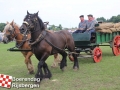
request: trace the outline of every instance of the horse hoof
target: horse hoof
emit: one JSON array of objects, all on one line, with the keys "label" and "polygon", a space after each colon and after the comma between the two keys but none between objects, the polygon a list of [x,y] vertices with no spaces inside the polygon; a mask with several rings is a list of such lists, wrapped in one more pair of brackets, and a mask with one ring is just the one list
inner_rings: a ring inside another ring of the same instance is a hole
[{"label": "horse hoof", "polygon": [[73,69],[75,71],[77,71],[79,69],[76,65]]},{"label": "horse hoof", "polygon": [[58,66],[60,66],[60,63],[58,63]]},{"label": "horse hoof", "polygon": [[56,68],[58,66],[51,66],[51,68]]},{"label": "horse hoof", "polygon": [[34,71],[30,71],[29,74],[34,74]]},{"label": "horse hoof", "polygon": [[44,78],[45,81],[46,79],[46,81],[51,79],[49,78]]},{"label": "horse hoof", "polygon": [[60,70],[65,71],[65,67]]}]

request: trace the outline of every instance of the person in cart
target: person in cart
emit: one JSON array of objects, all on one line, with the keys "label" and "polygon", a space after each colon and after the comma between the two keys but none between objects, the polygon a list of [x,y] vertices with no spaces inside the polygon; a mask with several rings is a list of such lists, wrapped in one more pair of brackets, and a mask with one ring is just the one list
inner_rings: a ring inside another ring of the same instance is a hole
[{"label": "person in cart", "polygon": [[95,25],[96,23],[94,19],[93,20],[93,15],[89,14],[88,17],[88,19],[86,23],[87,28],[85,32],[89,32],[91,34],[93,32],[95,32]]},{"label": "person in cart", "polygon": [[86,20],[84,19],[84,15],[80,15],[79,18],[80,18],[80,22],[78,26],[78,29],[73,33],[81,33],[85,32],[86,28]]}]

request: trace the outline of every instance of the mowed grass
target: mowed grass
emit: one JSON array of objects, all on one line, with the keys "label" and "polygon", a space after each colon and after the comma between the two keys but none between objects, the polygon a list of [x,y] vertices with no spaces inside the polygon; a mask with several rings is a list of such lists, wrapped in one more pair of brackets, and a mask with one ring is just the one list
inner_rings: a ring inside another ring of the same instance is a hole
[{"label": "mowed grass", "polygon": [[[74,71],[72,68],[73,66],[73,62],[71,62],[68,58],[67,62],[68,66],[66,68],[64,72],[63,72],[58,68],[60,67],[54,68],[52,68],[50,67],[53,61],[53,56],[50,56],[46,61],[52,73],[52,78],[49,80],[43,80],[41,83],[40,88],[35,88],[32,90],[120,90],[120,56],[113,56],[112,51],[110,47],[101,47],[101,48],[103,52],[103,57],[101,62],[99,63],[94,63],[92,58],[86,59],[79,59],[79,67],[80,67],[78,71]],[[31,75],[28,74],[27,71],[26,65],[24,63],[24,59],[23,55],[19,52],[13,52],[7,51],[7,49],[14,46],[15,44],[13,41],[12,43],[6,44],[0,44],[0,74],[3,74],[10,75],[17,78],[29,78],[34,77],[35,74]],[[35,69],[35,73],[37,71],[37,67],[38,61],[33,54],[32,59],[32,61]],[[28,83],[26,84],[33,83],[34,82],[15,82],[18,83]],[[20,88],[20,90],[31,90],[28,88]],[[1,88],[0,86],[0,90],[7,90],[9,89]],[[17,88],[11,88],[11,90],[17,90]]]}]

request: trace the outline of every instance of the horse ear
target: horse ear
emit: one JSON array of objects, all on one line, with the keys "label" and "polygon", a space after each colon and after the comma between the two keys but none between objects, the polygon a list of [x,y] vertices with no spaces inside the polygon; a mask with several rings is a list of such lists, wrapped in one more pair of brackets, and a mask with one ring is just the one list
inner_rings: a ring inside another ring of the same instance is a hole
[{"label": "horse ear", "polygon": [[27,9],[27,14],[29,14],[28,10]]},{"label": "horse ear", "polygon": [[39,11],[35,14],[38,16]]},{"label": "horse ear", "polygon": [[9,24],[13,26],[14,22],[14,20]]},{"label": "horse ear", "polygon": [[8,20],[6,23],[7,24],[9,24]]}]

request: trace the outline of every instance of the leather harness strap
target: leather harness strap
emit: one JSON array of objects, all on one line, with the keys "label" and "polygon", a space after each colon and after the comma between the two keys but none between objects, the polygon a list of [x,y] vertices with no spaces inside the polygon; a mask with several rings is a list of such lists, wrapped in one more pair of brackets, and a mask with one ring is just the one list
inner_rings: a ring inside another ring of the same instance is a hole
[{"label": "leather harness strap", "polygon": [[[55,49],[59,51],[65,52],[65,50],[58,47],[57,47],[51,43],[51,42],[46,39],[45,38],[47,31],[45,30],[46,31],[42,31],[42,32],[34,42],[28,44],[32,46],[38,43],[38,42],[42,42],[40,41],[44,40],[51,46]],[[34,52],[34,48],[32,48],[33,53]],[[66,45],[65,44],[65,46],[66,46]]]},{"label": "leather harness strap", "polygon": [[16,47],[18,48],[22,47],[24,43],[25,43],[27,38],[26,35],[24,35],[22,40],[21,41],[23,42],[19,43],[16,43]]},{"label": "leather harness strap", "polygon": [[46,31],[42,31],[42,32],[34,42],[28,44],[32,46],[33,45],[37,43],[42,41],[44,38],[46,34]]}]

